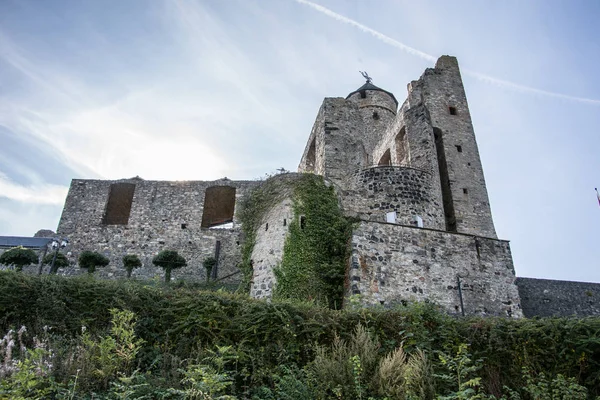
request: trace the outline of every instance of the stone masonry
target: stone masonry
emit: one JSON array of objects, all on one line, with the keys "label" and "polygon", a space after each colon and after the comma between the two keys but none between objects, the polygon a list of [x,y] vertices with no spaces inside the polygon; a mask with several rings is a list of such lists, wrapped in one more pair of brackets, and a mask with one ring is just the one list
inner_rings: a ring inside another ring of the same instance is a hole
[{"label": "stone masonry", "polygon": [[[356,299],[365,306],[403,304],[411,300],[436,302],[449,313],[460,315],[495,315],[517,318],[522,316],[520,292],[527,309],[526,316],[543,315],[544,304],[553,303],[553,315],[600,313],[595,300],[600,286],[540,280],[521,279],[517,288],[509,242],[497,238],[470,113],[456,57],[442,56],[433,68],[427,68],[420,78],[409,83],[406,100],[400,105],[393,94],[374,85],[369,77],[365,84],[344,98],[325,98],[319,110],[297,171],[320,175],[335,188],[343,214],[357,221],[351,239],[346,280],[346,299]],[[206,278],[201,261],[213,255],[219,260],[212,278],[232,282],[241,280],[238,267],[244,237],[235,212],[241,199],[261,182],[223,179],[211,182],[195,181],[177,182],[146,181],[138,177],[114,181],[73,179],[56,235],[70,238],[70,257],[74,261],[82,250],[100,251],[110,257],[112,264],[96,273],[106,279],[126,276],[120,258],[125,254],[138,254],[144,266],[134,272],[134,277],[150,278],[163,276],[163,271],[151,265],[151,259],[162,249],[176,249],[188,260],[188,266],[173,273],[174,278],[201,280]],[[274,272],[282,260],[289,224],[294,216],[291,186],[282,184],[279,195],[266,211],[258,228],[251,259],[254,271],[249,295],[270,300],[277,282]],[[586,306],[562,305],[571,291],[587,301]],[[295,179],[298,174],[286,174],[270,178],[280,183]],[[67,275],[83,273],[75,266],[59,272]]]}]

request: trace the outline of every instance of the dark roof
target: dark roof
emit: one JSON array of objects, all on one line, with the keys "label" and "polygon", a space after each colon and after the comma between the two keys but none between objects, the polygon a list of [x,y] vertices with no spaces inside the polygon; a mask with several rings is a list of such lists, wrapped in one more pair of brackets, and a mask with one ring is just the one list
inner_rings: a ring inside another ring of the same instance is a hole
[{"label": "dark roof", "polygon": [[41,248],[45,246],[54,239],[52,238],[46,238],[24,237],[0,236],[0,248],[10,248],[20,246],[27,248],[36,249]]},{"label": "dark roof", "polygon": [[368,90],[379,91],[383,92],[387,94],[393,99],[397,106],[398,102],[393,94],[374,85],[370,82],[367,82],[362,86],[358,89],[353,92],[352,92],[345,98],[347,99],[353,95],[360,92]]}]

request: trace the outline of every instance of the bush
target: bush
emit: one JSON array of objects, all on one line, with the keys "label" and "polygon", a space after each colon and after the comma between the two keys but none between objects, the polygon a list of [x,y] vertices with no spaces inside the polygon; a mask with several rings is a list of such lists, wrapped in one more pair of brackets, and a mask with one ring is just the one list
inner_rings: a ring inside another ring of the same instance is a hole
[{"label": "bush", "polygon": [[22,271],[22,267],[38,262],[38,257],[34,251],[30,249],[27,249],[21,246],[19,246],[10,249],[0,255],[0,264],[9,265],[14,266],[17,271]]},{"label": "bush", "polygon": [[165,282],[170,282],[171,278],[171,271],[174,269],[185,267],[187,264],[186,260],[176,251],[172,250],[162,250],[158,255],[153,258],[152,262],[153,264],[162,268],[165,270]]},{"label": "bush", "polygon": [[208,257],[203,261],[203,265],[206,271],[206,280],[208,283],[211,277],[212,271],[214,267],[217,263],[217,260],[213,257]]},{"label": "bush", "polygon": [[87,270],[89,274],[94,274],[96,267],[106,267],[109,263],[109,259],[100,253],[88,251],[83,251],[80,255],[78,259],[79,267]]},{"label": "bush", "polygon": [[127,273],[127,278],[130,278],[133,270],[142,266],[142,262],[141,261],[137,255],[128,255],[130,254],[123,256],[122,260],[123,262],[124,268],[126,269]]},{"label": "bush", "polygon": [[[68,267],[70,263],[68,258],[62,253],[50,253],[45,256],[41,262],[45,265],[50,265],[52,266],[49,273],[52,274],[56,274],[59,268],[64,268]],[[54,265],[52,265],[53,259],[54,261]],[[56,259],[53,258],[56,254]]]}]

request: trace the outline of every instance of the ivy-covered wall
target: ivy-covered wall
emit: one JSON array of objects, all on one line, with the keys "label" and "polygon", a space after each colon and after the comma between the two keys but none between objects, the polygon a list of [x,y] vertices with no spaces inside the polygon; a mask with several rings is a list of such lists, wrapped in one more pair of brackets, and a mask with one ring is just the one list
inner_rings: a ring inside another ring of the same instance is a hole
[{"label": "ivy-covered wall", "polygon": [[311,174],[287,174],[273,177],[251,192],[240,211],[246,241],[244,245],[244,270],[247,277],[252,279],[250,290],[253,297],[309,301],[335,308],[341,308],[344,291],[344,281],[352,224],[342,213],[334,188],[320,176]]}]

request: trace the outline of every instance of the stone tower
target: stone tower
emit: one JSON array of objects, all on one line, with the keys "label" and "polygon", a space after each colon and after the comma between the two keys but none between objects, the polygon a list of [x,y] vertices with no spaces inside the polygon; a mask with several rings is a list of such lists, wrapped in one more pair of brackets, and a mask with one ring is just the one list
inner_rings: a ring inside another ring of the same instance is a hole
[{"label": "stone tower", "polygon": [[299,166],[299,172],[310,172],[322,175],[336,187],[345,214],[360,220],[352,235],[352,255],[349,261],[348,282],[348,296],[359,295],[362,302],[386,304],[410,300],[434,300],[452,313],[521,316],[520,303],[508,241],[498,240],[495,232],[481,162],[457,59],[449,56],[442,56],[433,68],[427,69],[419,79],[408,84],[408,97],[400,107],[393,94],[374,85],[370,80],[345,98],[326,98],[320,109]]}]

